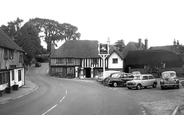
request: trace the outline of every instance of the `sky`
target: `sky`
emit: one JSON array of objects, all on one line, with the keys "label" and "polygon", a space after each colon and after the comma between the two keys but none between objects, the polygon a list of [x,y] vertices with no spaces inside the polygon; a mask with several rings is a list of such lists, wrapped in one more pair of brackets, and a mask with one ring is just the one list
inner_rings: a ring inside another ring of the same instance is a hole
[{"label": "sky", "polygon": [[113,44],[117,41],[123,39],[126,45],[129,42],[137,42],[140,37],[144,43],[144,39],[148,39],[148,47],[154,46],[158,46],[173,45],[174,39],[179,41],[180,44],[184,44],[184,1],[182,0],[0,0],[1,4],[0,10],[1,12],[0,25],[7,25],[7,22],[16,20],[17,16],[18,17],[26,22],[30,19],[37,18],[45,18],[54,20],[60,23],[69,23],[73,25],[78,27],[78,30],[81,34],[81,40],[97,40],[102,43],[106,42],[109,37],[110,43]]}]

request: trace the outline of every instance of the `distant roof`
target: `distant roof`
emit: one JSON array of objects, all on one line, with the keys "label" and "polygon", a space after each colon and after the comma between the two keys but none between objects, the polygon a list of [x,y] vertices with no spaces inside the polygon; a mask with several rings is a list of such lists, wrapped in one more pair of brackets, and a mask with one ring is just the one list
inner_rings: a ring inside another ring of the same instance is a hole
[{"label": "distant roof", "polygon": [[158,63],[172,61],[177,61],[179,59],[177,54],[171,51],[161,50],[138,50],[136,51],[129,51],[127,55],[127,64],[130,65],[140,64],[144,65],[145,64]]},{"label": "distant roof", "polygon": [[[176,52],[176,46],[172,45],[168,45],[166,46],[160,46],[150,47],[149,50],[163,50],[172,51]],[[180,48],[180,45],[179,46]]]},{"label": "distant roof", "polygon": [[[50,55],[51,58],[99,58],[98,51],[98,41],[96,40],[69,40],[67,41]],[[123,57],[121,53],[120,52],[116,50],[114,46],[110,45],[110,49],[109,53],[111,54],[112,52],[116,51],[120,57]]]},{"label": "distant roof", "polygon": [[24,53],[24,50],[15,43],[8,35],[3,32],[4,31],[0,29],[0,47],[2,47],[14,50],[23,51]]},{"label": "distant roof", "polygon": [[[139,43],[135,42],[130,42],[123,48],[122,52],[125,56],[129,51],[139,50]],[[145,47],[143,43],[142,45],[142,48],[145,49],[144,47]]]}]

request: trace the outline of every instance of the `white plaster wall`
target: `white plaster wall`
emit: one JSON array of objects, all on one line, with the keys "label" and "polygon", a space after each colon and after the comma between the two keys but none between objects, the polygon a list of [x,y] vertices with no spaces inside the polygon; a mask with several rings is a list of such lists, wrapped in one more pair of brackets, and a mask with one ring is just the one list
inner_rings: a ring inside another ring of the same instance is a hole
[{"label": "white plaster wall", "polygon": [[[123,70],[123,61],[116,52],[112,52],[114,53],[112,54],[111,55],[108,59],[108,68],[112,69],[116,69],[117,67],[117,69],[122,68]],[[117,58],[118,59],[118,63],[113,64],[115,63],[113,63],[113,58]]]}]

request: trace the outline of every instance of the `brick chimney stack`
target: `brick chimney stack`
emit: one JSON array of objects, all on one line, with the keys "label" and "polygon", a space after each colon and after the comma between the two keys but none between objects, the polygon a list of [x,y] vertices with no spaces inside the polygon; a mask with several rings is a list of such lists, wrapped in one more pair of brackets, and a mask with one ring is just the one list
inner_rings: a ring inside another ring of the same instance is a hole
[{"label": "brick chimney stack", "polygon": [[145,50],[149,49],[148,48],[148,39],[146,37],[145,42]]},{"label": "brick chimney stack", "polygon": [[139,47],[138,45],[140,51],[141,49],[142,51],[142,39],[140,38],[138,39],[138,43]]}]

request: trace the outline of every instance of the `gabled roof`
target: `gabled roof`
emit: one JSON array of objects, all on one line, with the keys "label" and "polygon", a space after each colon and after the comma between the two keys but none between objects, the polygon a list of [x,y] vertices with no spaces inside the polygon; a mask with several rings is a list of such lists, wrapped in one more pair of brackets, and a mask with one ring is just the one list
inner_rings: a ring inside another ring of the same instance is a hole
[{"label": "gabled roof", "polygon": [[[96,40],[69,40],[67,41],[50,55],[51,58],[100,58],[100,56],[98,54],[98,41]],[[112,52],[116,51],[120,57],[123,57],[121,53],[116,50],[114,46],[110,45],[110,49],[109,53],[111,54]]]},{"label": "gabled roof", "polygon": [[24,52],[24,50],[15,43],[8,35],[3,32],[4,31],[0,29],[0,47],[8,48],[9,49],[16,50]]},{"label": "gabled roof", "polygon": [[[139,50],[140,48],[139,47],[139,43],[134,42],[130,42],[123,48],[122,52],[125,56],[129,51]],[[142,49],[144,49],[144,44],[141,45],[143,46]]]}]

